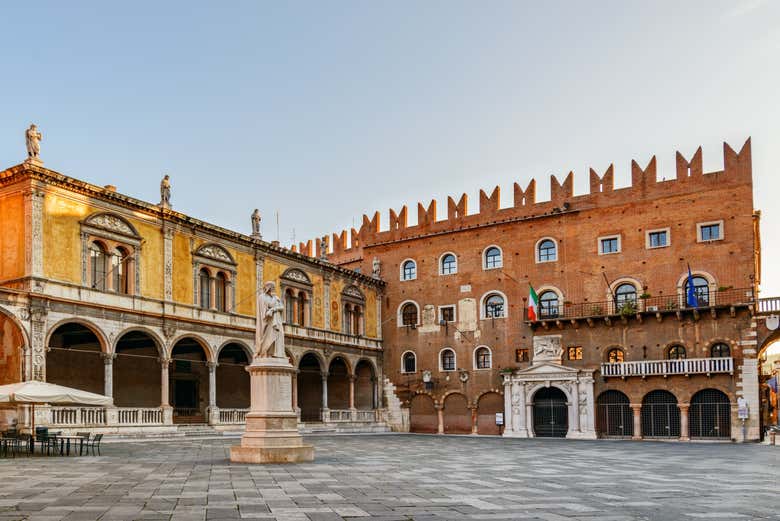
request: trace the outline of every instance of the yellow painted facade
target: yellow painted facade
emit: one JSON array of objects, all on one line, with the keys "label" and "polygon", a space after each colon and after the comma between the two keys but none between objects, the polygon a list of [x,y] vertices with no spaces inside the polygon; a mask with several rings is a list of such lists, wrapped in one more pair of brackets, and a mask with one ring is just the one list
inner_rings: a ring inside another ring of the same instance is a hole
[{"label": "yellow painted facade", "polygon": [[[311,310],[308,327],[325,329],[325,305],[330,307],[330,331],[341,332],[341,294],[346,286],[356,284],[365,296],[364,337],[377,338],[376,293],[381,290],[381,282],[352,271],[234,232],[199,221],[183,214],[122,195],[112,190],[77,181],[41,167],[20,165],[0,173],[0,181],[4,181],[0,197],[0,280],[20,279],[32,275],[27,264],[26,227],[33,212],[31,198],[24,193],[33,188],[42,194],[41,223],[42,278],[70,286],[85,286],[96,289],[84,278],[90,276],[88,243],[93,240],[84,228],[94,216],[104,214],[128,224],[137,232],[128,250],[137,254],[138,271],[137,286],[134,278],[132,295],[157,302],[165,299],[166,230],[172,230],[171,250],[172,264],[169,301],[179,306],[197,307],[194,269],[196,264],[194,254],[201,246],[214,244],[226,250],[234,261],[235,281],[233,286],[235,309],[230,304],[223,313],[254,316],[258,284],[256,278],[256,257],[263,258],[263,277],[265,281],[274,281],[279,289],[283,272],[293,267],[304,271],[311,281]],[[330,281],[330,299],[325,303],[325,278]],[[122,245],[122,233],[107,242]]]}]

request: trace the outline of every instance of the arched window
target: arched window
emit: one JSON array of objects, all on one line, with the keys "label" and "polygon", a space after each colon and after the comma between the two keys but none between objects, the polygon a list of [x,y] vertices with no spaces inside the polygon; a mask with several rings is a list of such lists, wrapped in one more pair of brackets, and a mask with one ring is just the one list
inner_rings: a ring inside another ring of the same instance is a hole
[{"label": "arched window", "polygon": [[635,286],[630,283],[623,283],[618,286],[615,291],[615,296],[617,311],[619,312],[629,307],[636,307],[637,299],[637,291]]},{"label": "arched window", "polygon": [[454,371],[456,368],[456,359],[455,352],[451,349],[443,349],[440,356],[441,370],[444,371]]},{"label": "arched window", "polygon": [[285,319],[286,323],[291,324],[295,324],[296,312],[296,297],[292,289],[285,290],[285,297],[284,301],[285,309]]},{"label": "arched window", "polygon": [[416,265],[415,261],[411,260],[407,260],[402,264],[401,275],[401,280],[404,281],[416,279]]},{"label": "arched window", "polygon": [[485,347],[479,347],[475,352],[475,365],[476,369],[490,369],[492,365],[491,354],[489,348]]},{"label": "arched window", "polygon": [[557,260],[557,250],[556,245],[554,241],[550,239],[544,239],[539,243],[538,248],[538,262],[549,262]]},{"label": "arched window", "polygon": [[[709,306],[709,282],[706,278],[699,276],[692,277],[693,283],[694,293],[696,296],[698,306],[703,307]],[[684,297],[687,304],[687,298],[688,290],[690,286],[690,282],[686,279],[684,290]]]},{"label": "arched window", "polygon": [[107,253],[101,244],[93,241],[90,245],[91,288],[105,291],[107,284]]},{"label": "arched window", "polygon": [[485,250],[484,257],[484,265],[485,269],[489,269],[498,268],[502,267],[502,253],[500,249],[495,246],[491,246]]},{"label": "arched window", "polygon": [[224,312],[226,309],[226,292],[227,282],[225,274],[222,272],[218,272],[215,281],[215,306],[218,311]]},{"label": "arched window", "polygon": [[402,361],[402,372],[407,373],[412,373],[416,372],[416,355],[412,352],[407,352],[403,354]]},{"label": "arched window", "polygon": [[412,326],[417,324],[418,320],[418,315],[417,306],[411,302],[405,304],[402,308],[402,324],[406,326]]},{"label": "arched window", "polygon": [[441,257],[441,265],[440,274],[447,275],[457,273],[457,260],[454,254],[448,253]]},{"label": "arched window", "polygon": [[505,316],[505,302],[503,297],[499,294],[493,293],[486,298],[484,302],[484,314],[485,318],[500,318]]},{"label": "arched window", "polygon": [[200,307],[204,309],[210,309],[211,295],[210,275],[208,269],[202,268],[199,273],[199,283],[200,303]]},{"label": "arched window", "polygon": [[668,350],[667,355],[667,359],[672,360],[681,360],[686,358],[686,350],[684,346],[680,345],[672,345]]},{"label": "arched window", "polygon": [[730,348],[728,344],[724,343],[717,343],[711,346],[711,357],[716,358],[721,358],[730,357]]},{"label": "arched window", "polygon": [[559,300],[558,295],[553,291],[549,290],[543,292],[539,295],[540,313],[540,318],[554,318],[559,316]]},{"label": "arched window", "polygon": [[614,348],[608,351],[607,359],[609,363],[620,363],[624,362],[624,352],[620,349]]},{"label": "arched window", "polygon": [[124,294],[129,294],[129,288],[128,277],[130,272],[129,267],[129,255],[124,248],[117,248],[113,253],[111,259],[111,276],[113,284],[113,291]]}]

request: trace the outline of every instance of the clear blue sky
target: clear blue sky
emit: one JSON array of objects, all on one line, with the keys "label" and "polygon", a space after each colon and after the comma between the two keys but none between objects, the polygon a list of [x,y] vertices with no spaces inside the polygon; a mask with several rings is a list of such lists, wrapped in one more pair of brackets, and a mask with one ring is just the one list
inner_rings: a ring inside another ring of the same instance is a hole
[{"label": "clear blue sky", "polygon": [[628,185],[631,158],[643,163],[658,153],[660,176],[673,177],[675,149],[689,157],[702,144],[706,171],[722,169],[722,140],[738,149],[749,135],[753,137],[755,206],[763,211],[764,295],[780,295],[779,255],[780,191],[780,1],[700,2],[477,2],[73,2],[16,2],[3,5],[0,29],[0,161],[3,168],[24,160],[23,130],[33,121],[43,130],[42,157],[49,168],[98,184],[115,184],[121,192],[157,203],[162,173],[171,174],[175,209],[248,234],[251,209],[261,208],[265,239],[276,239],[275,212],[280,211],[280,240],[285,244],[314,237],[360,223],[361,214],[385,209],[409,204],[414,222],[416,201],[439,198],[439,213],[446,212],[446,196],[467,192],[476,212],[478,189],[502,185],[505,205],[511,204],[511,182],[539,178],[542,199],[549,194],[547,176],[575,170],[577,192],[586,191],[588,166],[601,171],[615,161],[618,186]]}]

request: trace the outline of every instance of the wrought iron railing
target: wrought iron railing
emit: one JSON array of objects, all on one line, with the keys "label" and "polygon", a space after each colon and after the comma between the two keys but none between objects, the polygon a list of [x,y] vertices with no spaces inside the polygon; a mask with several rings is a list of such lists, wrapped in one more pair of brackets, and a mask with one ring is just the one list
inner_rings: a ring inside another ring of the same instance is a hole
[{"label": "wrought iron railing", "polygon": [[755,302],[753,288],[741,288],[737,289],[729,288],[697,295],[698,303],[697,307],[687,306],[686,294],[677,292],[667,295],[639,297],[620,300],[612,300],[589,302],[570,303],[566,302],[551,306],[545,306],[540,309],[538,320],[579,319],[607,316],[630,316],[639,313],[675,312],[680,310],[689,311],[724,306],[752,306]]},{"label": "wrought iron railing", "polygon": [[656,376],[725,373],[733,373],[733,358],[728,357],[720,358],[703,358],[671,360],[659,360],[606,363],[601,363],[601,373],[603,377]]}]

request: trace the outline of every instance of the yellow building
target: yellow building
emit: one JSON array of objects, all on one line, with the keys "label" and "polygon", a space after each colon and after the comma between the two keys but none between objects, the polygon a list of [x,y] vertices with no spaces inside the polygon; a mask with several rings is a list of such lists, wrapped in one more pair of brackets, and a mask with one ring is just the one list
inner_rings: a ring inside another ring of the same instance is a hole
[{"label": "yellow building", "polygon": [[[381,280],[262,241],[257,230],[249,236],[212,225],[171,209],[165,193],[160,204],[152,204],[118,193],[113,186],[97,187],[45,168],[34,158],[0,173],[0,385],[34,378],[113,396],[115,408],[36,407],[36,423],[69,428],[89,425],[111,431],[123,429],[167,430],[177,423],[242,424],[249,404],[249,377],[244,369],[253,355],[256,296],[264,281],[273,281],[286,306],[286,345],[291,361],[299,370],[293,398],[303,422],[382,424]],[[26,421],[23,411],[7,410],[0,414],[0,425]]]}]

